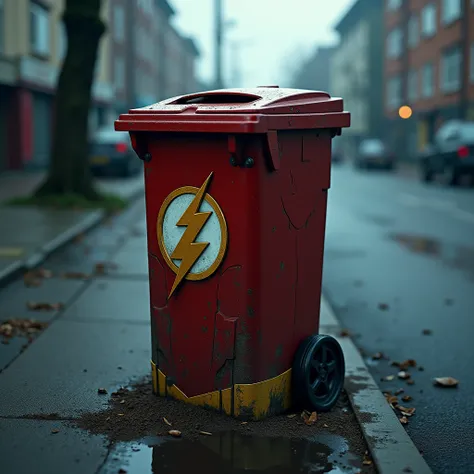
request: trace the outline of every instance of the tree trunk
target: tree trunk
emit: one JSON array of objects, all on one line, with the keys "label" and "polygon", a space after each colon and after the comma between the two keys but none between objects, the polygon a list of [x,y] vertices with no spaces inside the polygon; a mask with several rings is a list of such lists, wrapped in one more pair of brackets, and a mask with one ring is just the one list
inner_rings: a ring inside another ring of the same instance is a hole
[{"label": "tree trunk", "polygon": [[65,10],[63,16],[68,42],[67,52],[58,81],[55,104],[53,145],[48,176],[36,192],[37,196],[56,194],[78,194],[92,200],[98,199],[99,195],[94,188],[88,161],[88,120],[91,101],[91,92],[100,39],[105,30],[105,26],[100,17],[101,0],[66,0]]}]

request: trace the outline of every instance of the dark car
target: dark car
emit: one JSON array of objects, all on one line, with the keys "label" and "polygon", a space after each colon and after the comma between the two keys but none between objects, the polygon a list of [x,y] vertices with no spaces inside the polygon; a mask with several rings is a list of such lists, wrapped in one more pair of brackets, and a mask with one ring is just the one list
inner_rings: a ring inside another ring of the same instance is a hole
[{"label": "dark car", "polygon": [[474,122],[469,122],[456,120],[452,120],[444,123],[438,130],[435,135],[433,143],[426,146],[419,155],[420,176],[423,182],[431,182],[439,175],[444,177],[444,181],[450,185],[458,185],[463,174],[469,174],[474,177]]},{"label": "dark car", "polygon": [[96,175],[110,175],[127,177],[137,173],[141,165],[131,146],[130,138],[128,132],[117,132],[111,127],[106,127],[97,131],[91,138],[89,162],[92,172]]},{"label": "dark car", "polygon": [[393,170],[395,167],[395,157],[388,149],[386,145],[379,139],[373,138],[361,140],[354,161],[354,166],[359,169],[366,169],[373,168],[389,170]]}]

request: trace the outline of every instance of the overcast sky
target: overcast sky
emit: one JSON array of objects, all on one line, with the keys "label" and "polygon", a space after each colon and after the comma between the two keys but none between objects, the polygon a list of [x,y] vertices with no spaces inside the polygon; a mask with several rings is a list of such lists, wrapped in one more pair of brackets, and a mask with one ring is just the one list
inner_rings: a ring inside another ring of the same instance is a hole
[{"label": "overcast sky", "polygon": [[[240,66],[241,85],[245,87],[276,84],[282,86],[288,85],[287,80],[299,60],[317,45],[333,44],[338,40],[332,28],[355,0],[224,0],[224,18],[235,20],[237,24],[228,30],[225,47],[224,72],[226,79],[231,79],[233,72],[232,63],[237,63],[231,58],[236,57]],[[194,37],[202,54],[198,67],[199,76],[204,80],[209,81],[213,79],[214,71],[214,50],[213,46],[214,18],[213,8],[214,0],[169,0],[177,12],[175,23],[181,32]],[[240,59],[238,52],[233,52],[232,43],[240,43]]]}]

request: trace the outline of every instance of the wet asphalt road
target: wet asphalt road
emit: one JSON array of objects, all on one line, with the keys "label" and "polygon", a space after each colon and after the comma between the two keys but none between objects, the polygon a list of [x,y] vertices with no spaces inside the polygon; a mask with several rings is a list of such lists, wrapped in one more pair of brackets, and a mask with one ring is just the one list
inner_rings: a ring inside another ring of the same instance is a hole
[{"label": "wet asphalt road", "polygon": [[[416,179],[380,172],[357,172],[347,164],[333,168],[329,201],[323,283],[325,292],[342,323],[355,337],[355,342],[366,355],[373,375],[382,390],[395,391],[401,387],[414,401],[406,404],[417,408],[415,415],[410,418],[407,430],[435,473],[473,473],[474,451],[471,446],[474,439],[474,193],[473,187],[447,188],[440,184],[425,185]],[[402,361],[413,358],[424,370],[410,369],[415,385],[409,385],[396,377],[397,371],[390,361]],[[461,381],[457,389],[433,387],[433,377],[452,376]],[[389,360],[373,361],[370,356],[381,351]],[[388,375],[395,375],[394,381],[380,381]],[[432,331],[430,335],[423,334],[424,329]]]}]

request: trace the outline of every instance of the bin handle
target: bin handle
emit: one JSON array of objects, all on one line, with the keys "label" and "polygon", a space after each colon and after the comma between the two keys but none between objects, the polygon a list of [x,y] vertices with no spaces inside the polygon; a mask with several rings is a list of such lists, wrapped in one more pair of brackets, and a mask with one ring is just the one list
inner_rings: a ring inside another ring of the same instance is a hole
[{"label": "bin handle", "polygon": [[270,156],[271,166],[273,171],[277,171],[280,169],[281,155],[279,144],[278,133],[276,130],[269,130],[267,133],[267,141],[268,151]]}]

